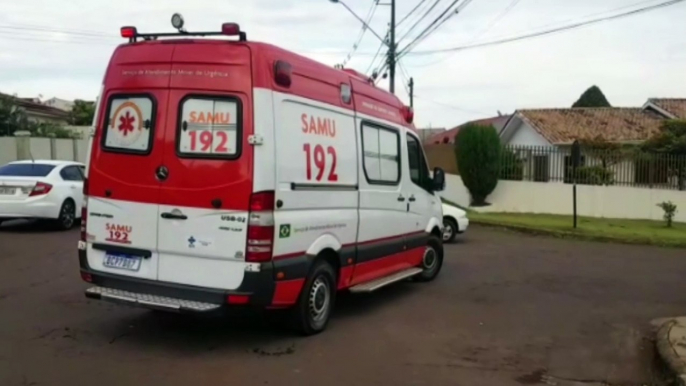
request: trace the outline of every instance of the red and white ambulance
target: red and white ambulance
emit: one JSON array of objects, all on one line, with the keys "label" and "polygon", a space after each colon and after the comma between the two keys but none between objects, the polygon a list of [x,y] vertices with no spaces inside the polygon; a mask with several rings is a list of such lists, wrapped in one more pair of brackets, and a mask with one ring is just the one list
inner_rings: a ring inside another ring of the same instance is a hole
[{"label": "red and white ambulance", "polygon": [[[337,70],[272,45],[247,41],[237,24],[226,23],[220,32],[144,34],[129,26],[120,31],[130,41],[116,49],[108,66],[96,116],[88,165],[79,256],[82,279],[95,285],[86,291],[87,297],[176,312],[205,312],[232,305],[274,309],[291,308],[295,325],[304,334],[318,333],[326,327],[338,291],[369,292],[406,278],[430,282],[440,271],[443,259],[441,202],[435,192],[444,188],[444,173],[439,168],[430,173],[420,141],[412,126],[413,112],[392,95],[374,86],[370,79],[351,70]],[[225,35],[235,39],[199,39],[191,36]]]}]

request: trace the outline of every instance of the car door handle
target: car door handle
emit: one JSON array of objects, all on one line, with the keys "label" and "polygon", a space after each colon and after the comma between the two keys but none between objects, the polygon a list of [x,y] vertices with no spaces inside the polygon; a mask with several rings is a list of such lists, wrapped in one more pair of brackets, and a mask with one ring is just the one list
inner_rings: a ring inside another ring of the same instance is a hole
[{"label": "car door handle", "polygon": [[416,200],[416,198],[412,195],[411,197],[410,195],[409,201],[411,202],[415,202]]},{"label": "car door handle", "polygon": [[182,214],[178,214],[166,212],[165,212],[161,214],[161,216],[162,218],[167,219],[186,220],[188,218],[187,216]]},{"label": "car door handle", "polygon": [[403,202],[405,201],[405,197],[401,195],[397,198],[398,201]]}]

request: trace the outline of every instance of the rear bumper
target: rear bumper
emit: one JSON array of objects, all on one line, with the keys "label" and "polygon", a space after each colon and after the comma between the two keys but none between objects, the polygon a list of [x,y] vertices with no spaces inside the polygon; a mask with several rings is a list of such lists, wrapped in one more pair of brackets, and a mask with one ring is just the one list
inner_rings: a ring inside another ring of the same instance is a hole
[{"label": "rear bumper", "polygon": [[[228,304],[227,299],[231,296],[241,296],[248,299],[246,305],[264,308],[272,305],[277,285],[274,279],[272,263],[263,263],[259,272],[245,272],[245,276],[241,285],[238,289],[229,291],[171,283],[148,280],[94,271],[89,266],[85,250],[79,250],[79,260],[82,277],[86,276],[90,278],[89,282],[101,289],[88,289],[85,295],[91,298],[122,302],[144,307],[166,309],[165,305],[179,305],[179,311],[208,311]],[[192,302],[201,303],[201,307],[187,306]],[[152,301],[139,301],[142,297]],[[120,293],[107,290],[118,290]]]},{"label": "rear bumper", "polygon": [[57,218],[60,208],[55,204],[48,201],[35,201],[31,202],[23,201],[14,202],[2,201],[0,204],[0,219],[25,218]]}]

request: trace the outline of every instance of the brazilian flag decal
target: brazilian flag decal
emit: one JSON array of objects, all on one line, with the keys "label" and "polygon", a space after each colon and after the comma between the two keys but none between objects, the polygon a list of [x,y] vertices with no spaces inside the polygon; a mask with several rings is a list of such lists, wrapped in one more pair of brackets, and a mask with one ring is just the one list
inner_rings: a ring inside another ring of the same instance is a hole
[{"label": "brazilian flag decal", "polygon": [[280,225],[279,236],[281,238],[286,238],[290,237],[291,232],[291,228],[290,224],[282,224],[284,225]]}]

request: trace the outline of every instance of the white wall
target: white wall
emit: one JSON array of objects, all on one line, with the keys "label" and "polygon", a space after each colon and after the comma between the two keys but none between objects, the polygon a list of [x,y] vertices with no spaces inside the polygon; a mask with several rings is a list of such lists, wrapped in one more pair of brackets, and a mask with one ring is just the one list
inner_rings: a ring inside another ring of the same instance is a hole
[{"label": "white wall", "polygon": [[14,137],[0,137],[0,166],[12,161],[15,161],[17,157],[16,145],[16,141]]},{"label": "white wall", "polygon": [[461,178],[460,175],[446,174],[446,186],[445,190],[439,193],[443,197],[462,206],[467,207],[469,206],[471,202],[470,195]]},{"label": "white wall", "polygon": [[50,138],[30,138],[30,146],[31,156],[35,159],[52,159],[51,151]]},{"label": "white wall", "polygon": [[[662,201],[671,201],[677,205],[678,211],[674,221],[686,222],[686,192],[673,190],[650,189],[630,187],[578,185],[577,190],[578,213],[583,216],[611,218],[662,220],[663,210],[655,206]],[[572,185],[560,183],[542,183],[518,181],[505,181],[501,180],[494,191],[486,200],[492,205],[482,208],[478,211],[491,212],[533,213],[571,215],[573,213],[572,194]],[[470,198],[459,176],[447,175],[448,185],[443,197],[461,204]]]},{"label": "white wall", "polygon": [[55,139],[55,151],[54,158],[60,160],[67,160],[74,161],[74,150],[73,140],[69,139]]}]

